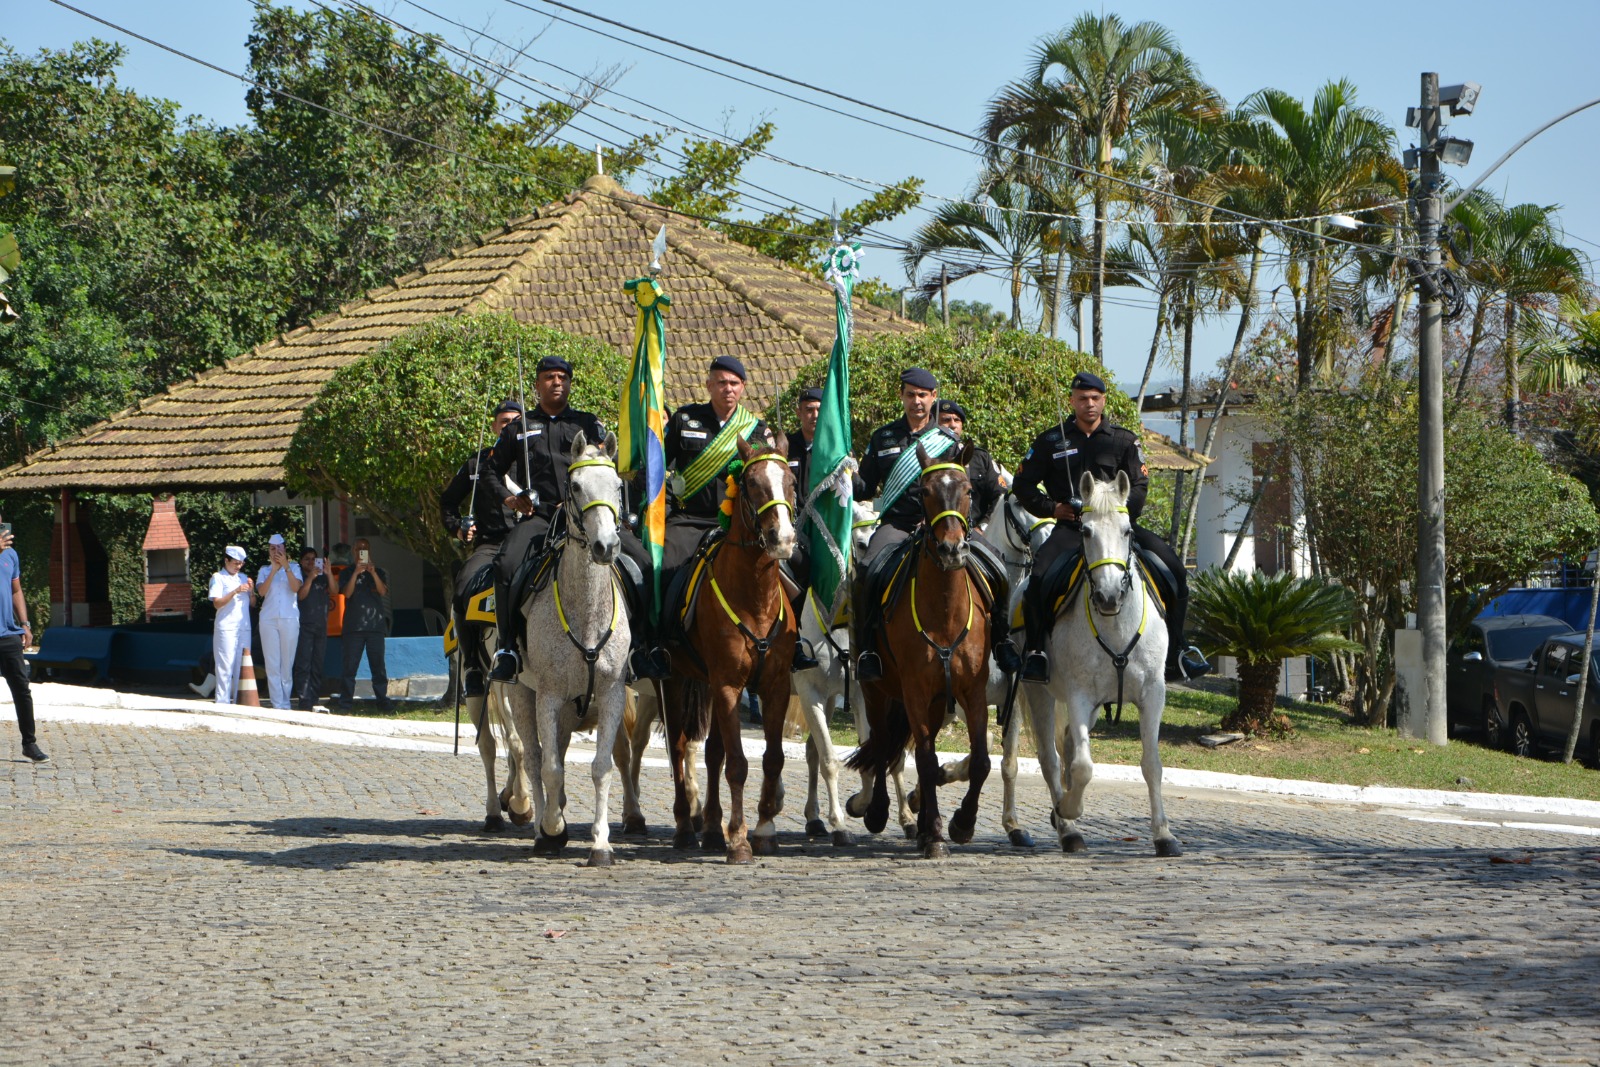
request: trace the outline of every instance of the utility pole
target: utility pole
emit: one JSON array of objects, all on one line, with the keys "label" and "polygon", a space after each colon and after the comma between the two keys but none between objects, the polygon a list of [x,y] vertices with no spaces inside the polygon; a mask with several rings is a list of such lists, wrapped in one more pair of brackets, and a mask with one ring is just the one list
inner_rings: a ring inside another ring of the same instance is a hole
[{"label": "utility pole", "polygon": [[947,265],[941,263],[940,284],[942,325],[948,328],[949,324],[948,281],[948,270]]},{"label": "utility pole", "polygon": [[1442,182],[1438,149],[1441,121],[1438,74],[1425,72],[1421,77],[1419,175],[1413,194],[1416,212],[1422,274],[1414,280],[1419,288],[1419,439],[1418,624],[1421,631],[1426,700],[1426,741],[1443,746],[1448,741],[1445,668],[1447,650],[1445,598],[1445,498],[1443,422],[1443,342],[1441,292],[1437,279],[1442,260],[1440,241],[1440,189]]}]

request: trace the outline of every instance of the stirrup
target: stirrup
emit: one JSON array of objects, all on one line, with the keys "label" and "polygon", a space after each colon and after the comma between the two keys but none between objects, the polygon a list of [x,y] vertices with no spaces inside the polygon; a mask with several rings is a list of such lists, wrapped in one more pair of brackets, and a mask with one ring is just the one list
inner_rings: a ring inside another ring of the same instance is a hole
[{"label": "stirrup", "polygon": [[517,652],[513,649],[502,649],[496,652],[489,676],[489,680],[503,683],[515,681],[521,671],[520,659]]},{"label": "stirrup", "polygon": [[809,642],[797,637],[791,667],[791,673],[818,668],[820,665]]},{"label": "stirrup", "polygon": [[467,698],[484,696],[486,693],[485,674],[480,668],[469,668],[463,674],[463,696]]},{"label": "stirrup", "polygon": [[1008,636],[995,643],[993,650],[993,655],[995,663],[1003,673],[1013,674],[1020,670],[1023,664],[1014,644]]},{"label": "stirrup", "polygon": [[881,659],[875,651],[868,650],[861,653],[857,661],[857,678],[861,683],[882,681],[883,677],[883,671]]},{"label": "stirrup", "polygon": [[1196,646],[1191,645],[1181,651],[1174,664],[1167,671],[1167,681],[1188,681],[1211,673],[1214,669],[1213,665],[1207,660]]},{"label": "stirrup", "polygon": [[660,680],[670,676],[670,664],[665,651],[658,646],[648,646],[640,645],[631,650],[629,658],[629,667],[636,679]]},{"label": "stirrup", "polygon": [[1047,683],[1050,678],[1050,666],[1047,654],[1041,650],[1029,650],[1026,654],[1021,669],[1023,681],[1034,683]]}]

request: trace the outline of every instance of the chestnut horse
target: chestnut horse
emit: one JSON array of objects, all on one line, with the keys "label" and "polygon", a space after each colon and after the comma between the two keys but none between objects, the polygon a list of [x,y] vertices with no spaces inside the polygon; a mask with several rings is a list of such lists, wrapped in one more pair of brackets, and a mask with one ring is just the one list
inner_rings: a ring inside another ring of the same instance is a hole
[{"label": "chestnut horse", "polygon": [[[791,557],[797,540],[793,516],[797,487],[787,464],[787,441],[779,430],[774,444],[754,447],[741,439],[738,444],[742,469],[737,473],[730,525],[706,567],[695,613],[683,637],[669,643],[674,675],[661,684],[669,756],[675,785],[675,847],[692,848],[696,838],[686,776],[692,773],[692,743],[704,737],[708,796],[704,809],[704,849],[725,850],[728,863],[750,863],[754,852],[770,855],[777,850],[775,818],[781,807],[780,778],[784,760],[782,743],[783,719],[791,693],[790,669],[799,625],[780,581],[779,561]],[[739,696],[746,689],[760,701],[766,744],[755,834],[747,833],[742,801],[749,768],[740,733]],[[725,759],[730,814],[724,834],[718,774]]]},{"label": "chestnut horse", "polygon": [[934,742],[955,703],[959,703],[971,738],[968,791],[949,824],[949,839],[964,844],[973,838],[980,792],[991,766],[988,751],[989,614],[968,567],[971,552],[968,542],[971,488],[966,469],[972,450],[969,442],[949,461],[932,461],[919,444],[917,457],[922,469],[917,483],[925,518],[910,556],[911,576],[896,601],[886,611],[879,641],[884,653],[884,679],[862,686],[872,732],[848,762],[852,769],[875,772],[865,822],[871,832],[881,832],[888,820],[887,774],[909,739],[914,745],[921,803],[918,815],[918,840],[927,859],[949,855],[936,789],[942,774]]}]

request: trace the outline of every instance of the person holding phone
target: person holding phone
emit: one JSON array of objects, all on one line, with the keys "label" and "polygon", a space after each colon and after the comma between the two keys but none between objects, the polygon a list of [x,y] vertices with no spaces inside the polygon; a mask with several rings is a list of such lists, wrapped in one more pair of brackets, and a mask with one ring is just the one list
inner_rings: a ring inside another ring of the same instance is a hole
[{"label": "person holding phone", "polygon": [[314,548],[308,547],[301,553],[299,563],[302,579],[297,595],[299,607],[299,630],[294,659],[291,707],[301,710],[316,710],[322,687],[330,604],[330,581],[326,560],[318,555]]},{"label": "person holding phone", "polygon": [[256,584],[260,601],[259,622],[271,704],[275,709],[285,710],[291,707],[293,666],[299,631],[298,593],[303,580],[299,564],[288,559],[285,538],[280,534],[273,534],[269,540],[269,561],[259,571]]},{"label": "person holding phone", "polygon": [[0,669],[11,692],[21,736],[23,756],[34,762],[43,763],[51,758],[38,746],[30,684],[24,656],[24,648],[34,641],[20,579],[20,559],[13,547],[14,537],[10,523],[0,523],[0,581],[9,591],[9,596],[0,596]]},{"label": "person holding phone", "polygon": [[372,563],[371,545],[366,538],[358,538],[355,543],[355,563],[344,570],[340,586],[345,602],[342,636],[343,652],[342,661],[343,671],[340,705],[341,710],[349,710],[353,704],[356,674],[364,651],[370,668],[374,696],[381,711],[390,711],[394,703],[388,699],[384,643],[389,625],[383,602],[388,595],[387,572]]},{"label": "person holding phone", "polygon": [[213,575],[209,584],[208,595],[216,611],[213,644],[216,678],[214,697],[217,704],[235,704],[243,649],[248,647],[251,640],[249,601],[255,584],[242,571],[246,558],[245,550],[241,546],[230,545],[226,547],[223,568]]}]

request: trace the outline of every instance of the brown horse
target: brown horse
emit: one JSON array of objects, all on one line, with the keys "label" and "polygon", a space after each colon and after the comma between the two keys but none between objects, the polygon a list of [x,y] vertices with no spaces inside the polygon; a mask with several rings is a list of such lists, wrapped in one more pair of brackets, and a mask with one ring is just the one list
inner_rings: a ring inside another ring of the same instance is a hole
[{"label": "brown horse", "polygon": [[[696,841],[691,800],[686,787],[693,742],[704,737],[709,797],[704,808],[704,848],[709,851],[725,849],[728,863],[750,863],[754,852],[776,853],[776,818],[781,806],[782,728],[791,692],[790,670],[798,628],[780,579],[779,561],[790,557],[795,548],[795,480],[787,465],[787,441],[779,431],[774,446],[755,447],[739,441],[741,462],[729,530],[707,565],[694,618],[682,639],[668,644],[675,674],[661,684],[668,748],[675,788],[675,847],[690,848]],[[742,801],[749,767],[740,736],[738,697],[745,689],[760,700],[766,741],[757,828],[748,835]],[[718,773],[725,759],[730,814],[724,835]]]},{"label": "brown horse", "polygon": [[888,816],[887,770],[911,741],[914,746],[921,799],[917,830],[924,857],[933,858],[949,855],[936,793],[941,771],[935,743],[938,732],[960,704],[971,740],[969,789],[949,825],[949,838],[959,844],[972,840],[980,791],[991,766],[988,751],[989,613],[968,567],[970,555],[968,540],[971,487],[965,468],[972,451],[968,443],[950,460],[932,461],[919,444],[917,456],[922,468],[916,489],[921,495],[925,519],[910,556],[911,575],[895,603],[886,612],[879,646],[885,651],[883,680],[862,686],[871,730],[867,740],[850,759],[848,766],[871,774],[874,783],[864,822],[873,833],[883,830]]}]

